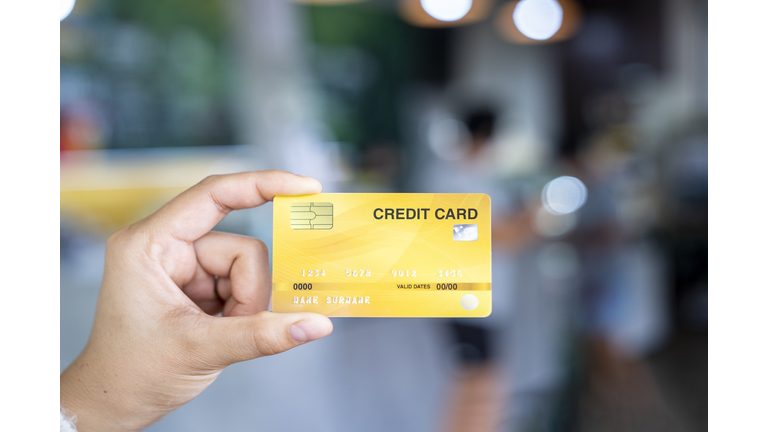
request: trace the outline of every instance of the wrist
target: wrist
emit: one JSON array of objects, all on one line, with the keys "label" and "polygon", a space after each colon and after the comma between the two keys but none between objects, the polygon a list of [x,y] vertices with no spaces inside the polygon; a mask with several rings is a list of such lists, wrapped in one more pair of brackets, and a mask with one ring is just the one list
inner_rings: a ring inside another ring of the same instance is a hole
[{"label": "wrist", "polygon": [[101,379],[96,364],[83,359],[83,353],[60,375],[60,405],[71,416],[77,417],[75,425],[78,432],[101,431],[127,431],[140,430],[141,426],[128,415],[130,404],[124,399],[125,395],[111,387],[105,379]]}]

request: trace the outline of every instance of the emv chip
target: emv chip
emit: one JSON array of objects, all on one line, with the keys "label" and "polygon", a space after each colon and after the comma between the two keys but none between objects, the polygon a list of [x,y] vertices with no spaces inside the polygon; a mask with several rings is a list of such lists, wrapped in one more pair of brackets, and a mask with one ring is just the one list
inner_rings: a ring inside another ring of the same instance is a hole
[{"label": "emv chip", "polygon": [[308,230],[325,230],[333,228],[333,204],[329,202],[300,202],[291,204],[291,226],[293,229]]}]

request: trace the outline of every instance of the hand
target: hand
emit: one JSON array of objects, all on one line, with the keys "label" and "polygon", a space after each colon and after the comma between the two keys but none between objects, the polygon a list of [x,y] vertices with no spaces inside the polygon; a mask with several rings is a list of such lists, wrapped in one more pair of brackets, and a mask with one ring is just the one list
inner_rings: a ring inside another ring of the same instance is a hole
[{"label": "hand", "polygon": [[[266,311],[272,290],[267,248],[263,242],[252,238],[209,231],[231,211],[259,206],[279,195],[317,194],[322,188],[317,180],[280,171],[262,171],[210,177],[176,197],[151,216],[117,232],[107,242],[105,269],[92,331],[86,348],[60,377],[62,407],[77,416],[78,432],[142,429],[200,394],[229,364],[279,353],[330,334],[333,326],[328,318],[314,313],[277,314]],[[217,295],[214,289],[214,276],[218,276]],[[220,311],[224,317],[213,317]]]}]

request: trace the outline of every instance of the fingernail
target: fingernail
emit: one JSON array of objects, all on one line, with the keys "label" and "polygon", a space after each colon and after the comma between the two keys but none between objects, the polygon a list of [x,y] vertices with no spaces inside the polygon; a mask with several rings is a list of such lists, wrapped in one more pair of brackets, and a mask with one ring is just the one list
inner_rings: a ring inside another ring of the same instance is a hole
[{"label": "fingernail", "polygon": [[310,182],[315,184],[315,187],[319,189],[320,190],[322,190],[322,185],[319,180],[316,179],[312,177],[303,175],[300,175],[300,177],[302,177]]},{"label": "fingernail", "polygon": [[332,327],[329,323],[329,320],[320,318],[311,318],[294,323],[290,330],[291,335],[294,340],[299,343],[304,343],[314,341],[330,334]]}]

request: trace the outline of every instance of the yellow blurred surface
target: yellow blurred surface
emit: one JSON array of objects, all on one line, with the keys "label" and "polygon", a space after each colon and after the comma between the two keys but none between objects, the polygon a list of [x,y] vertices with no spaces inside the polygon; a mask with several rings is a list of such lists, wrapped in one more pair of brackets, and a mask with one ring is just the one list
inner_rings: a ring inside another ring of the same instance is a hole
[{"label": "yellow blurred surface", "polygon": [[154,204],[164,202],[183,191],[184,187],[170,187],[166,188],[148,188],[61,191],[61,213],[73,218],[81,220],[88,220],[97,219],[104,228],[113,228],[118,229],[137,221],[150,214],[160,206]]},{"label": "yellow blurred surface", "polygon": [[63,152],[60,175],[60,215],[71,222],[94,230],[110,232],[128,225],[149,215],[175,196],[209,175],[244,171],[244,167],[229,154],[217,154],[210,151],[185,150],[151,151],[116,151],[103,150],[95,151]]}]

